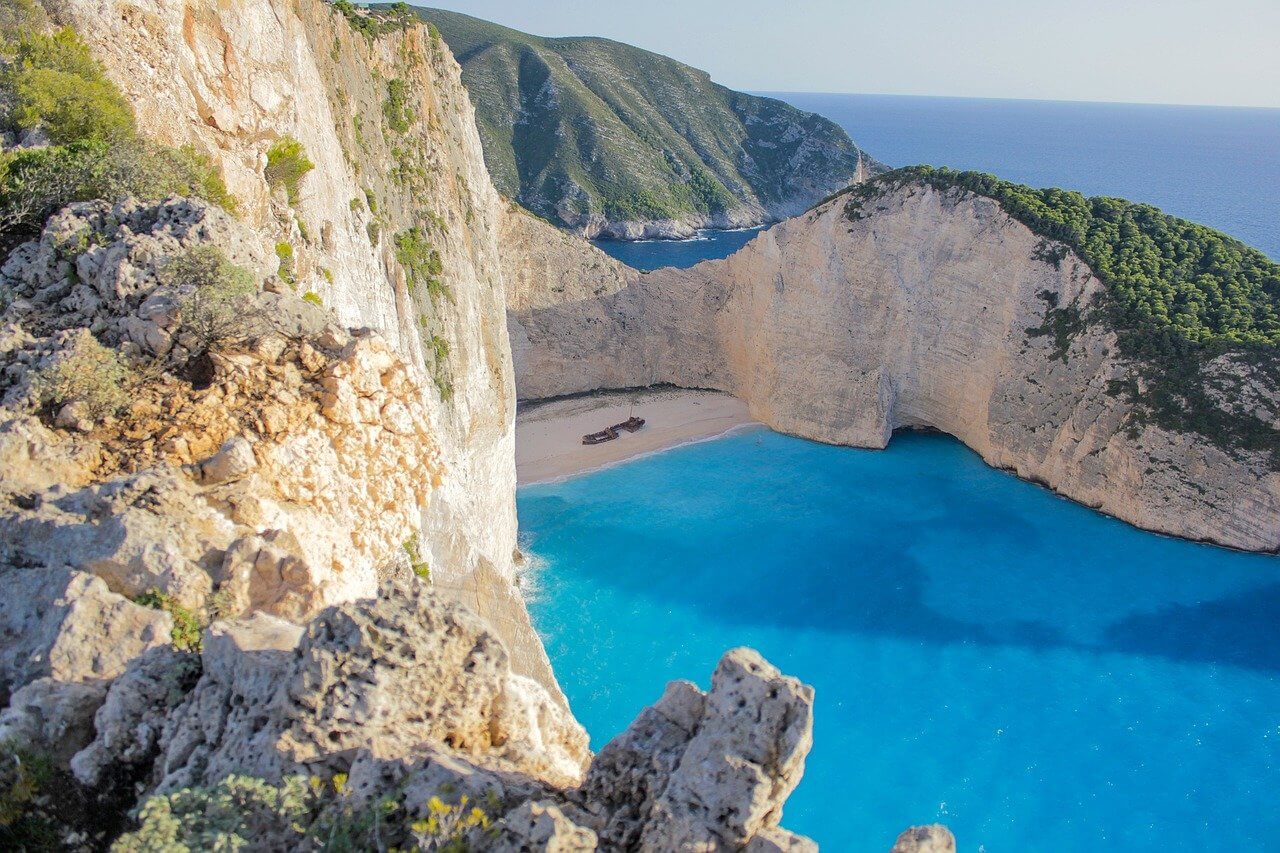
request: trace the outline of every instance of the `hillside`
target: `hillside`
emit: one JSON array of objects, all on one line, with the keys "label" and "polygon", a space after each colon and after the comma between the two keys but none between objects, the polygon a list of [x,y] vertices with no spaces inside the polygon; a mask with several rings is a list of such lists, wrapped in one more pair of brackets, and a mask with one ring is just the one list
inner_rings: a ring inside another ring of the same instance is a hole
[{"label": "hillside", "polygon": [[419,9],[420,16],[434,24],[463,67],[463,80],[475,105],[486,162],[499,191],[546,218],[589,235],[628,238],[689,236],[696,228],[752,225],[796,214],[867,169],[879,170],[835,123],[775,100],[739,93],[714,83],[707,73],[668,58],[624,44],[600,38],[541,38],[443,9]]}]

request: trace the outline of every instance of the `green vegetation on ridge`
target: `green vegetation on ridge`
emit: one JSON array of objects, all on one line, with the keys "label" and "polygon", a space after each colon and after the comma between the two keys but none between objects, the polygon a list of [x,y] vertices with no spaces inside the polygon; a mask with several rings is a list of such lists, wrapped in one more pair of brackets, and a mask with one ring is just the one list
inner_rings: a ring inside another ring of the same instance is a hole
[{"label": "green vegetation on ridge", "polygon": [[464,81],[474,104],[487,165],[499,190],[545,218],[577,226],[600,214],[613,221],[675,218],[691,214],[711,215],[757,206],[790,214],[849,182],[856,170],[860,152],[842,129],[828,120],[777,101],[735,92],[712,82],[709,75],[672,59],[601,38],[541,38],[457,13],[420,8],[420,16],[436,26],[462,66]]},{"label": "green vegetation on ridge", "polygon": [[51,213],[72,202],[131,195],[149,201],[172,195],[197,195],[233,211],[236,204],[209,160],[191,149],[173,149],[137,136],[131,107],[71,29],[51,29],[41,9],[29,0],[0,0],[0,131],[17,135],[42,133],[51,144],[0,154],[0,251],[34,235]]},{"label": "green vegetation on ridge", "polygon": [[1096,306],[1059,306],[1051,299],[1044,324],[1028,334],[1054,334],[1063,358],[1070,337],[1088,323],[1099,322],[1116,332],[1123,356],[1142,364],[1145,388],[1121,387],[1153,422],[1171,429],[1198,432],[1223,446],[1268,451],[1280,456],[1280,433],[1258,418],[1241,412],[1223,412],[1222,397],[1234,402],[1240,388],[1224,386],[1222,377],[1206,378],[1203,368],[1214,358],[1228,353],[1251,364],[1274,387],[1280,378],[1280,265],[1260,252],[1216,230],[1168,215],[1153,206],[1109,197],[1088,198],[1075,191],[1030,188],[981,173],[917,166],[896,170],[851,190],[844,210],[853,220],[865,216],[864,205],[893,189],[911,183],[923,183],[943,191],[959,189],[996,200],[1007,213],[1044,239],[1040,256],[1057,264],[1065,257],[1064,245],[1085,261],[1105,286],[1105,298]]}]

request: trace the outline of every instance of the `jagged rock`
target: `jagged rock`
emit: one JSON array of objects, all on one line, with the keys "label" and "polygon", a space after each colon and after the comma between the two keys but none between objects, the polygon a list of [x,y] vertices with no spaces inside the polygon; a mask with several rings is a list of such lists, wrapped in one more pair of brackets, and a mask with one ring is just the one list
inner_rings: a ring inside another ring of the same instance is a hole
[{"label": "jagged rock", "polygon": [[274,745],[282,722],[278,707],[271,702],[289,678],[301,627],[261,613],[235,622],[215,623],[205,634],[201,653],[202,675],[182,703],[168,715],[160,740],[161,755],[157,767],[160,791],[211,784],[231,773],[241,773],[279,780],[281,762]]},{"label": "jagged rock", "polygon": [[10,561],[53,566],[67,564],[101,577],[112,590],[131,597],[153,590],[163,591],[188,608],[201,608],[213,587],[202,561],[222,552],[232,537],[233,525],[205,501],[189,479],[163,467],[64,494],[50,493],[28,509],[13,507],[7,512],[0,511],[0,550]]},{"label": "jagged rock", "polygon": [[782,804],[801,779],[805,757],[812,744],[812,688],[782,675],[751,649],[735,649],[723,657],[713,677],[711,691],[704,696],[691,683],[673,682],[661,699],[599,753],[580,792],[582,799],[604,811],[601,839],[616,847],[648,850],[742,848],[760,833],[779,824]]},{"label": "jagged rock", "polygon": [[956,853],[956,841],[952,833],[944,825],[935,824],[911,827],[900,834],[889,853]]},{"label": "jagged rock", "polygon": [[218,453],[200,464],[201,481],[206,485],[214,485],[241,478],[251,473],[257,466],[257,461],[254,455],[252,446],[243,436],[236,436],[223,444]]},{"label": "jagged rock", "polygon": [[294,650],[295,628],[259,613],[251,620],[213,626],[204,645],[202,677],[183,705],[171,715],[164,734],[162,791],[212,782],[232,771],[249,772],[275,781],[287,773],[338,766],[344,771],[360,748],[386,758],[411,757],[427,745],[438,745],[463,756],[562,785],[578,781],[587,756],[586,733],[534,681],[512,674],[505,649],[483,622],[460,606],[444,602],[418,582],[409,585],[386,585],[377,597],[329,608],[310,624]]},{"label": "jagged rock", "polygon": [[20,568],[0,567],[0,586],[5,590],[0,599],[0,694],[7,694],[39,678],[48,677],[61,682],[87,682],[109,680],[123,672],[128,662],[148,649],[169,641],[172,625],[170,614],[137,605],[110,591],[102,580],[87,574],[66,569]]},{"label": "jagged rock", "polygon": [[46,677],[31,682],[14,693],[7,708],[0,715],[0,743],[14,742],[37,748],[41,754],[46,755],[57,765],[64,766],[76,752],[88,744],[94,738],[94,716],[105,697],[107,688],[104,682],[65,682]]},{"label": "jagged rock", "polygon": [[566,816],[559,806],[547,802],[527,801],[506,816],[498,826],[500,833],[489,849],[496,853],[524,853],[528,851],[544,851],[548,853],[573,853],[597,849],[597,837],[593,831],[575,823]]},{"label": "jagged rock", "polygon": [[[268,255],[264,246],[244,225],[219,208],[201,200],[174,197],[154,204],[130,198],[115,203],[94,201],[72,204],[50,217],[39,240],[14,253],[0,269],[0,287],[27,303],[28,311],[38,315],[42,334],[56,330],[89,329],[112,345],[127,340],[157,355],[167,354],[166,323],[171,327],[175,317],[173,310],[163,310],[160,303],[186,294],[170,294],[161,281],[160,266],[165,258],[192,246],[213,243],[223,248],[232,262],[248,268],[261,277],[267,275]],[[69,260],[74,266],[75,276],[67,276]]]},{"label": "jagged rock", "polygon": [[16,414],[0,408],[0,472],[0,492],[27,496],[54,487],[77,488],[89,482],[100,455],[96,446],[58,435],[30,416]]},{"label": "jagged rock", "polygon": [[167,715],[190,691],[200,673],[200,661],[198,655],[163,646],[148,651],[132,660],[122,674],[112,682],[92,719],[91,742],[85,742],[69,761],[72,772],[80,782],[88,786],[96,786],[114,770],[139,767],[148,768],[158,752],[160,738]]},{"label": "jagged rock", "polygon": [[812,840],[806,837],[798,835],[780,827],[766,827],[758,832],[751,840],[744,849],[744,853],[817,853],[818,845]]}]

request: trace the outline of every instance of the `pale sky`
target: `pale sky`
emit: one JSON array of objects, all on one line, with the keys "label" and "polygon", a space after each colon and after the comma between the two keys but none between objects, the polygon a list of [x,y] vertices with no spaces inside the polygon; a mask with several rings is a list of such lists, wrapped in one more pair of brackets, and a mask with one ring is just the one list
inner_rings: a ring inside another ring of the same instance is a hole
[{"label": "pale sky", "polygon": [[540,35],[593,35],[616,39],[667,55],[709,71],[717,82],[741,90],[903,94],[1280,107],[1280,0],[684,0],[437,0],[415,4],[452,9]]}]

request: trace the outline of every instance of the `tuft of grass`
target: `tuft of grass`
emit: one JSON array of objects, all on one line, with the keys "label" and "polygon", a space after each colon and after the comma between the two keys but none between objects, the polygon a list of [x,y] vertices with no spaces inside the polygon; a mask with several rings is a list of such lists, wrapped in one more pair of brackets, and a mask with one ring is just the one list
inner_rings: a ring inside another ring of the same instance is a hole
[{"label": "tuft of grass", "polygon": [[430,581],[430,571],[429,564],[421,558],[419,539],[416,533],[401,545],[407,557],[412,571],[414,575],[426,581]]},{"label": "tuft of grass", "polygon": [[180,651],[201,652],[203,624],[196,614],[179,604],[168,594],[155,590],[151,590],[136,597],[133,601],[140,605],[168,612],[174,621],[171,636],[171,644]]},{"label": "tuft of grass", "polygon": [[278,242],[275,247],[275,253],[280,262],[278,275],[282,281],[291,286],[296,286],[295,254],[294,247],[289,242]]}]

